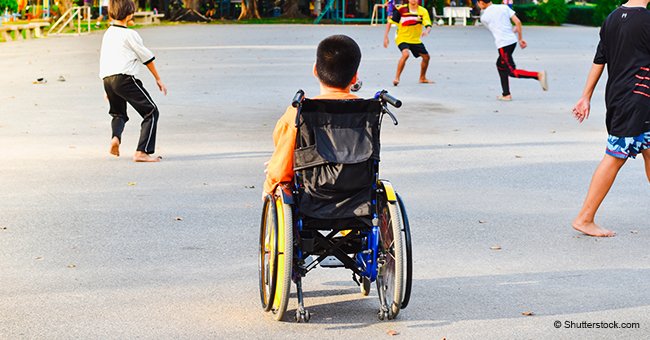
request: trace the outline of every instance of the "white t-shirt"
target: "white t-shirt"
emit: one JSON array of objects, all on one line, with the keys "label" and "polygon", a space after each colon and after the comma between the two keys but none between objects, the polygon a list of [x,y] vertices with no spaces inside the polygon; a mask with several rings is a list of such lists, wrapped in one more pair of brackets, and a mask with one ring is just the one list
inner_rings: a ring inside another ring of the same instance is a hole
[{"label": "white t-shirt", "polygon": [[513,31],[513,27],[510,18],[516,13],[506,5],[497,5],[493,4],[484,9],[480,17],[480,22],[489,29],[495,40],[496,47],[501,48],[518,42],[518,38]]},{"label": "white t-shirt", "polygon": [[106,31],[103,37],[100,55],[100,68],[99,75],[102,79],[108,76],[119,74],[135,75],[139,72],[140,64],[147,64],[155,59],[153,53],[143,45],[143,41],[139,34],[135,31],[122,26],[111,25]]}]

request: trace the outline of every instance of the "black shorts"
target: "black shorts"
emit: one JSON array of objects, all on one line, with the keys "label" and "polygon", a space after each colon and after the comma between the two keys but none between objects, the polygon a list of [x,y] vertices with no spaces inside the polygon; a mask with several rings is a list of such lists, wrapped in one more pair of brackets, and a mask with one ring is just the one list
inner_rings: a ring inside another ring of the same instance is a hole
[{"label": "black shorts", "polygon": [[423,43],[415,44],[403,43],[398,44],[398,48],[402,51],[406,49],[409,49],[415,58],[417,58],[424,54],[428,54],[428,52],[425,47]]}]

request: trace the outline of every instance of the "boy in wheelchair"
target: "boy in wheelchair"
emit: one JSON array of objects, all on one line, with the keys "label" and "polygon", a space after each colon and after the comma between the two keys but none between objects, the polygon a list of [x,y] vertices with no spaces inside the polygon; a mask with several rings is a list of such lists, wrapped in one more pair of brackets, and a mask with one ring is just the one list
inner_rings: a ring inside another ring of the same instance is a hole
[{"label": "boy in wheelchair", "polygon": [[386,102],[398,107],[402,104],[382,90],[375,99],[362,99],[350,93],[351,88],[357,81],[357,72],[361,57],[360,48],[353,39],[343,35],[333,35],[318,44],[314,74],[320,83],[321,95],[307,100],[301,90],[297,93],[292,104],[276,124],[273,135],[275,149],[270,160],[266,164],[259,252],[260,296],[264,310],[272,312],[276,320],[281,320],[287,308],[291,282],[295,282],[299,306],[296,311],[296,321],[308,322],[311,314],[303,307],[302,278],[319,264],[323,267],[344,267],[353,271],[353,280],[359,284],[363,295],[369,294],[371,282],[377,281],[380,304],[379,319],[392,319],[407,305],[410,297],[411,275],[410,234],[404,206],[389,181],[379,179],[379,134],[382,115],[387,112],[397,125],[395,118],[387,109]]},{"label": "boy in wheelchair", "polygon": [[[319,81],[321,94],[313,99],[343,100],[360,98],[350,92],[352,86],[357,82],[357,72],[361,58],[361,52],[359,47],[353,39],[343,35],[335,35],[322,40],[318,47],[316,62],[314,66],[314,75]],[[275,150],[266,168],[266,179],[264,185],[263,199],[268,194],[272,194],[279,183],[290,183],[293,179],[293,158],[297,131],[295,124],[297,111],[295,107],[290,106],[276,124],[273,134]]]}]

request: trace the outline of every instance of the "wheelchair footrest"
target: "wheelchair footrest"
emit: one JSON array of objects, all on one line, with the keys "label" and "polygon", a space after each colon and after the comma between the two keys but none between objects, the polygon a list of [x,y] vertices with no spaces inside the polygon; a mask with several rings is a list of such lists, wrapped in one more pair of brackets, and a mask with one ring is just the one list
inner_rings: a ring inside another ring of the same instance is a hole
[{"label": "wheelchair footrest", "polygon": [[320,266],[322,267],[331,268],[345,267],[345,266],[339,259],[334,256],[328,256],[320,262]]}]

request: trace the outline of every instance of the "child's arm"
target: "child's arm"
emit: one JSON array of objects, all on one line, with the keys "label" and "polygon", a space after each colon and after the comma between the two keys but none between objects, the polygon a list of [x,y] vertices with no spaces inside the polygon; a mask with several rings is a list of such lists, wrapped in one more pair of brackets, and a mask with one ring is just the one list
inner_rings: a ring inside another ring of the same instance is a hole
[{"label": "child's arm", "polygon": [[423,37],[428,36],[428,35],[430,32],[432,27],[432,23],[429,15],[427,10],[424,10],[422,13],[422,24],[425,28],[425,30],[421,33],[421,37]]},{"label": "child's arm", "polygon": [[391,20],[389,20],[386,25],[386,30],[385,30],[383,46],[386,48],[387,48],[389,44],[389,40],[388,35],[390,31],[391,25],[392,25],[390,21]]},{"label": "child's arm", "polygon": [[527,44],[525,40],[523,40],[522,33],[522,24],[520,20],[516,15],[517,14],[513,14],[511,18],[512,21],[515,25],[515,32],[517,33],[519,45],[520,45],[522,49],[526,48]]},{"label": "child's arm", "polygon": [[167,89],[160,77],[154,64],[154,61],[149,61],[146,65],[149,70],[155,79],[160,91],[165,95],[167,94]]},{"label": "child's arm", "polygon": [[594,63],[589,73],[585,87],[582,96],[579,100],[575,105],[572,111],[575,117],[580,123],[589,117],[590,111],[590,102],[595,88],[603,72],[605,64],[596,64]]}]

